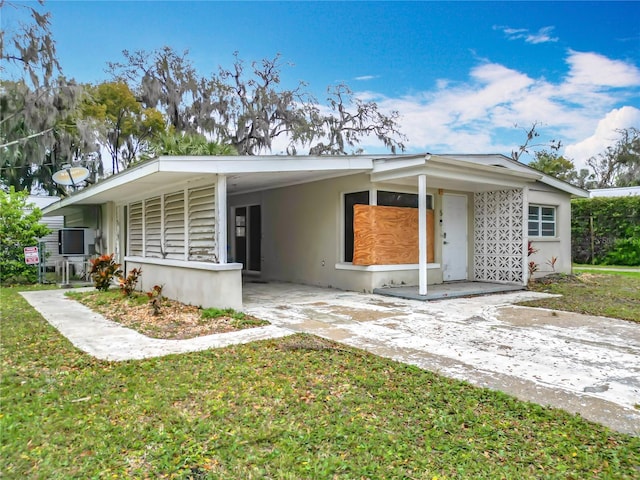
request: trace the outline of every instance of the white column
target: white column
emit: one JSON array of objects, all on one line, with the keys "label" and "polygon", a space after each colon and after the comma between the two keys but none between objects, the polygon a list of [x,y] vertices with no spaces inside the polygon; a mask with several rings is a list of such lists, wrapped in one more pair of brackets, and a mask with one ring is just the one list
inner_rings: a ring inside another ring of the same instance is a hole
[{"label": "white column", "polygon": [[419,295],[427,295],[427,211],[426,198],[427,192],[426,175],[421,173],[418,177],[418,208],[419,222],[418,226],[419,230]]},{"label": "white column", "polygon": [[227,179],[225,175],[218,175],[216,189],[216,216],[217,230],[218,262],[221,264],[227,264]]}]

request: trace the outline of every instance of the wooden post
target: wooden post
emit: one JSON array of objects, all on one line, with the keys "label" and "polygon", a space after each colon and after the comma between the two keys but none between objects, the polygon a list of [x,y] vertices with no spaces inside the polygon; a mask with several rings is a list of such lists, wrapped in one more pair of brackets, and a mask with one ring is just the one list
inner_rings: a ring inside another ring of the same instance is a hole
[{"label": "wooden post", "polygon": [[590,219],[589,217],[590,223],[590,239],[591,259],[591,263],[595,265],[595,241],[594,228],[593,215],[590,214]]}]

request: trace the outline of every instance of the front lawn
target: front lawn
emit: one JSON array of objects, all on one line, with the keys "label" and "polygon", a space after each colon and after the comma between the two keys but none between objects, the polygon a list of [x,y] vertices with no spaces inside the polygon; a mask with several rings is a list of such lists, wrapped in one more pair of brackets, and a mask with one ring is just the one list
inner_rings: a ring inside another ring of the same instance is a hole
[{"label": "front lawn", "polygon": [[637,272],[601,272],[593,273],[583,272],[574,276],[555,275],[532,283],[530,289],[536,291],[563,295],[561,297],[551,298],[522,303],[522,305],[555,309],[622,319],[640,322],[640,274],[632,275]]},{"label": "front lawn", "polygon": [[12,289],[2,289],[2,351],[0,472],[4,478],[56,479],[85,478],[263,479],[402,478],[412,479],[637,478],[640,473],[640,438],[623,435],[564,412],[519,401],[507,395],[483,389],[305,335],[195,353],[122,363],[99,361],[75,349]]}]

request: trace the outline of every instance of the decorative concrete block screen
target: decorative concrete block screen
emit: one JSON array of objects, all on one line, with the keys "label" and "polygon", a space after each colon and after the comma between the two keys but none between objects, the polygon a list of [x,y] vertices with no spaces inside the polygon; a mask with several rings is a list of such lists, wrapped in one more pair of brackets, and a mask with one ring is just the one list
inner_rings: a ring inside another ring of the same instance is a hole
[{"label": "decorative concrete block screen", "polygon": [[523,205],[524,199],[522,190],[503,190],[505,191],[482,192],[474,193],[474,279],[480,281],[494,281],[499,282],[522,283],[524,278],[523,264],[524,246]]},{"label": "decorative concrete block screen", "polygon": [[[419,263],[418,240],[418,209],[413,208],[361,205],[354,205],[354,246],[353,265],[376,265],[415,264]],[[433,210],[427,210],[427,262],[434,262],[434,217]]]}]

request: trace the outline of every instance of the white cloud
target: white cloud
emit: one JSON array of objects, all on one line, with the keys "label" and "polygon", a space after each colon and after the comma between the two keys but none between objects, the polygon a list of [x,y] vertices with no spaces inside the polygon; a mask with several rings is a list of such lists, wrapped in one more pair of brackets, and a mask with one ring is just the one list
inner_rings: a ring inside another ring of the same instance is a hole
[{"label": "white cloud", "polygon": [[640,69],[634,65],[620,60],[613,60],[599,54],[591,52],[580,52],[570,51],[567,59],[570,69],[567,83],[571,87],[581,90],[586,86],[617,87],[638,87],[640,84]]},{"label": "white cloud", "polygon": [[640,124],[640,109],[630,106],[626,106],[618,109],[614,109],[609,112],[598,122],[594,132],[591,136],[575,143],[566,146],[564,154],[568,158],[573,159],[577,169],[586,168],[586,160],[600,153],[605,151],[607,147],[613,145],[620,135],[615,131],[632,127],[638,127]]},{"label": "white cloud", "polygon": [[[542,77],[537,78],[496,63],[483,63],[473,68],[465,82],[454,82],[448,79],[440,79],[433,90],[420,92],[398,98],[388,98],[374,92],[357,92],[358,96],[377,102],[380,109],[386,113],[396,109],[401,115],[401,131],[408,136],[408,151],[484,153],[491,152],[508,154],[524,140],[524,130],[537,121],[540,143],[545,143],[553,139],[567,145],[565,154],[579,163],[609,145],[614,129],[640,125],[637,106],[640,83],[640,71],[635,65],[596,54],[571,51],[567,54],[568,74],[556,83]],[[606,80],[612,72],[617,78]]]},{"label": "white cloud", "polygon": [[[398,111],[400,115],[400,130],[408,137],[407,152],[462,153],[509,153],[524,141],[526,130],[536,121],[541,145],[553,140],[561,140],[565,146],[564,155],[575,160],[578,167],[583,166],[586,159],[602,151],[617,137],[615,130],[640,125],[639,93],[640,89],[640,69],[631,63],[610,59],[599,54],[568,51],[566,61],[568,67],[567,74],[556,82],[540,76],[535,77],[498,63],[482,62],[470,70],[467,79],[462,82],[444,78],[437,80],[435,88],[398,97],[388,97],[371,90],[355,91],[356,96],[365,101],[375,101],[382,112]],[[365,151],[382,153],[387,150],[372,136],[361,145]],[[274,142],[274,153],[281,151],[285,144],[282,140]]]},{"label": "white cloud", "polygon": [[535,44],[557,42],[559,38],[551,36],[555,27],[551,26],[542,27],[536,32],[531,33],[528,29],[522,28],[514,28],[503,26],[493,26],[494,30],[501,30],[509,40],[514,40],[523,39],[526,43]]},{"label": "white cloud", "polygon": [[375,79],[380,77],[377,75],[362,75],[364,76],[359,76],[354,78],[354,80],[359,81],[367,81]]}]

